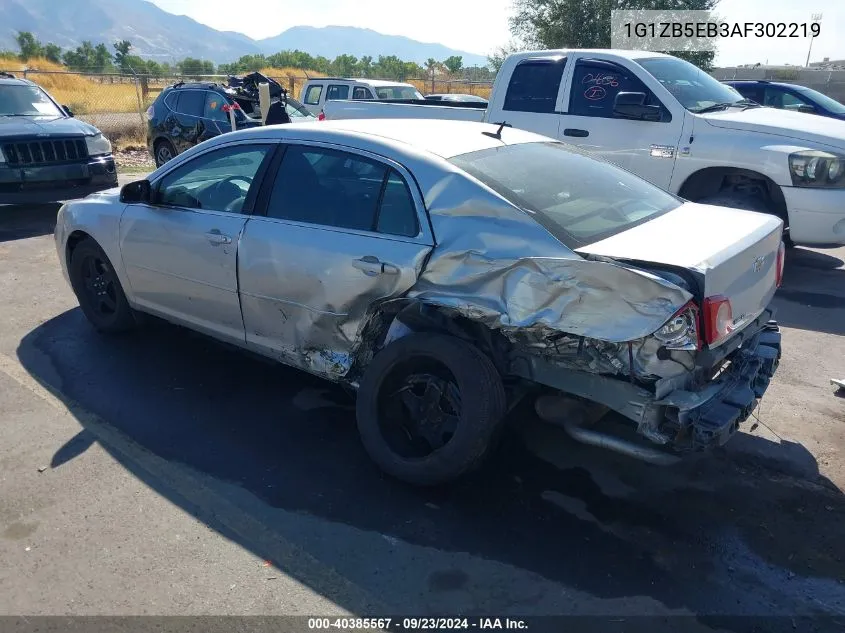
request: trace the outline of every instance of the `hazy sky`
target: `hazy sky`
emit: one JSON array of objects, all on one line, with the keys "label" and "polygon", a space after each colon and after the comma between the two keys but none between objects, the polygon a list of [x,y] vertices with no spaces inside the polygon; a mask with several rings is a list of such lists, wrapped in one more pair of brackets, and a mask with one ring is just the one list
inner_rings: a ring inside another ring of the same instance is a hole
[{"label": "hazy sky", "polygon": [[[509,40],[508,17],[512,12],[512,0],[309,0],[254,0],[240,4],[231,0],[151,0],[158,6],[173,13],[184,14],[217,29],[238,31],[255,38],[272,37],[292,26],[303,25],[319,26],[346,25],[370,28],[383,33],[401,35],[427,42],[436,42],[473,53],[486,54]],[[826,56],[832,59],[845,59],[845,0],[802,0],[800,4],[791,0],[722,0],[717,10],[720,16],[730,21],[809,21],[811,13],[823,12],[821,35],[813,43],[812,60],[820,60]],[[717,63],[724,65],[744,63],[803,64],[806,59],[809,41],[805,39],[730,39],[720,41]]]}]

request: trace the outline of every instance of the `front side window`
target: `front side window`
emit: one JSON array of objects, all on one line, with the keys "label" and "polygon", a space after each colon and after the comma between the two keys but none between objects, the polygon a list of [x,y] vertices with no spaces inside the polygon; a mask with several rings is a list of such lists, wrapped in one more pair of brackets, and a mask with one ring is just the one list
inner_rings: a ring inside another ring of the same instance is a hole
[{"label": "front side window", "polygon": [[11,117],[18,116],[22,117],[41,116],[62,117],[63,113],[43,90],[33,85],[1,85],[0,90],[0,116],[7,116]]},{"label": "front side window", "polygon": [[155,201],[160,205],[237,213],[241,213],[251,189],[259,185],[255,181],[261,165],[270,151],[271,145],[241,145],[219,149],[202,155],[175,169],[162,178]]},{"label": "front side window", "polygon": [[229,118],[228,113],[224,111],[224,107],[228,102],[224,97],[216,93],[210,91],[206,93],[206,99],[203,117],[215,121],[229,123]]},{"label": "front side window", "polygon": [[555,113],[557,98],[566,59],[556,61],[546,60],[523,61],[518,64],[514,70],[507,91],[503,109],[509,111],[540,113]]},{"label": "front side window", "polygon": [[680,206],[679,199],[627,171],[557,142],[527,143],[498,147],[457,156],[449,160],[524,211],[571,249],[599,241],[654,218]]},{"label": "front side window", "polygon": [[308,105],[319,105],[322,92],[323,86],[319,84],[314,84],[309,86],[304,99],[304,103]]},{"label": "front side window", "polygon": [[807,105],[813,105],[808,101],[803,99],[796,95],[777,87],[765,87],[764,105],[771,107],[796,111],[802,106]]},{"label": "front side window", "polygon": [[343,100],[348,99],[349,93],[349,85],[330,85],[328,88],[326,98],[327,101],[332,100]]},{"label": "front side window", "polygon": [[807,98],[808,102],[814,102],[831,112],[835,114],[845,114],[845,105],[826,95],[815,90],[801,86],[795,86],[794,90],[802,96]]},{"label": "front side window", "polygon": [[[329,149],[292,145],[286,151],[273,187],[267,210],[268,217],[362,231],[378,231],[398,235],[417,235],[416,214],[408,188],[401,176],[382,163],[354,154]],[[413,219],[407,217],[412,211]]]},{"label": "front side window", "polygon": [[592,62],[586,61],[577,63],[574,73],[570,97],[569,115],[614,118],[614,100],[619,92],[637,92],[646,94],[645,105],[659,105],[659,103],[642,82],[625,69],[615,64],[601,61]]},{"label": "front side window", "polygon": [[743,100],[742,95],[735,89],[718,81],[707,73],[689,62],[673,57],[659,57],[653,58],[639,59],[635,61],[655,78],[688,110],[695,112],[720,104],[731,104]]}]

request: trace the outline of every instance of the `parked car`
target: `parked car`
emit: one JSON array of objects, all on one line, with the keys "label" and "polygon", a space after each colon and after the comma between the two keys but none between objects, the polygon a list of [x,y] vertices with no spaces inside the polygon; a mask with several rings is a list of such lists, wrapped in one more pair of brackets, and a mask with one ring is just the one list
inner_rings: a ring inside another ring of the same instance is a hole
[{"label": "parked car", "polygon": [[425,96],[425,99],[429,101],[465,102],[472,102],[487,105],[489,101],[479,96],[467,94],[453,93],[445,93],[443,94],[430,94]]},{"label": "parked car", "polygon": [[[782,222],[774,216],[686,202],[621,169],[553,139],[501,126],[445,121],[392,120],[313,123],[243,130],[208,140],[120,191],[65,205],[59,213],[54,236],[61,265],[87,318],[98,331],[115,332],[133,328],[138,311],[152,314],[357,390],[357,420],[363,445],[381,469],[415,485],[447,482],[474,468],[493,447],[505,413],[523,394],[543,394],[536,407],[547,420],[561,421],[574,438],[662,464],[676,459],[677,454],[721,445],[731,437],[765,391],[780,359],[780,335],[769,305],[783,273]],[[622,416],[637,442],[586,422],[609,408]]]},{"label": "parked car", "polygon": [[424,96],[412,85],[407,83],[369,79],[353,79],[322,77],[307,80],[300,93],[300,99],[306,108],[314,115],[319,115],[327,101],[342,99],[359,100],[422,100]]},{"label": "parked car", "polygon": [[845,244],[845,122],[759,106],[690,63],[668,55],[643,51],[607,50],[547,50],[510,55],[498,72],[488,108],[480,109],[471,104],[422,102],[416,104],[334,101],[325,105],[325,118],[439,118],[500,122],[569,142],[624,167],[668,191],[689,200],[770,213],[783,220],[788,230],[787,243],[824,246]]},{"label": "parked car", "polygon": [[[180,82],[163,90],[146,112],[148,121],[147,140],[148,148],[157,166],[161,166],[179,154],[201,142],[232,130],[228,109],[235,106],[236,125],[237,129],[262,126],[261,115],[257,106],[258,100],[257,87],[247,91],[240,90],[240,83],[235,87],[214,83],[186,83]],[[299,122],[316,119],[304,106],[284,93],[281,100],[289,122]]]},{"label": "parked car", "polygon": [[96,127],[74,118],[71,111],[57,102],[44,90],[33,82],[15,77],[8,73],[0,73],[0,204],[27,204],[52,202],[83,197],[91,193],[115,187],[118,182],[111,144]]},{"label": "parked car", "polygon": [[781,109],[820,115],[845,120],[845,105],[815,90],[803,86],[786,83],[757,80],[739,80],[723,82],[735,89],[744,97],[766,106]]}]

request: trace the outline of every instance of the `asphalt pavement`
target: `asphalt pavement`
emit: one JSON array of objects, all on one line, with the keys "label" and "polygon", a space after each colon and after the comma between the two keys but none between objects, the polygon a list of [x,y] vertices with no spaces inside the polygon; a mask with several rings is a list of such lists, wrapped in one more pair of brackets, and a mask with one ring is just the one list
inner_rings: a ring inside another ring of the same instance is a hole
[{"label": "asphalt pavement", "polygon": [[127,336],[98,336],[86,322],[60,272],[52,239],[57,205],[0,208],[0,561],[0,614],[441,614],[658,616],[691,615],[701,629],[741,630],[716,616],[782,615],[783,630],[794,630],[794,615],[845,614],[845,401],[829,383],[845,376],[845,250],[796,249],[788,255],[785,283],[775,300],[784,332],[784,359],[756,417],[725,449],[672,468],[653,467],[573,443],[560,430],[540,424],[528,406],[515,410],[501,450],[482,472],[454,486],[420,491],[383,477],[366,456],[356,435],[353,403],[345,393],[313,377],[233,351],[186,330],[157,322]]}]

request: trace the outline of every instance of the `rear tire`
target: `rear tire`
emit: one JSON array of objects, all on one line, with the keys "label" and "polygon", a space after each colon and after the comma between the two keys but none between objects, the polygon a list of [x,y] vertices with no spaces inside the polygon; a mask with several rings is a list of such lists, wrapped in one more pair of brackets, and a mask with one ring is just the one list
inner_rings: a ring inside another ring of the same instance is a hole
[{"label": "rear tire", "polygon": [[785,246],[790,248],[795,245],[789,237],[788,226],[788,219],[784,217],[779,213],[772,211],[766,201],[757,196],[739,194],[737,193],[720,193],[713,196],[706,197],[696,201],[701,204],[707,204],[776,215],[784,222],[785,230],[784,229],[783,239]]},{"label": "rear tire", "polygon": [[70,258],[69,273],[71,284],[84,314],[97,331],[105,333],[123,332],[133,328],[136,324],[134,313],[127,300],[115,270],[102,248],[93,239],[87,238],[76,245]]},{"label": "rear tire", "polygon": [[369,455],[384,472],[400,480],[418,486],[436,485],[454,480],[477,468],[494,444],[506,411],[506,397],[501,378],[493,364],[480,350],[460,339],[436,333],[410,334],[396,341],[377,354],[368,367],[359,386],[356,409],[359,434]]},{"label": "rear tire", "polygon": [[162,166],[177,156],[177,153],[172,143],[166,139],[159,139],[154,146],[154,157],[157,168]]}]

